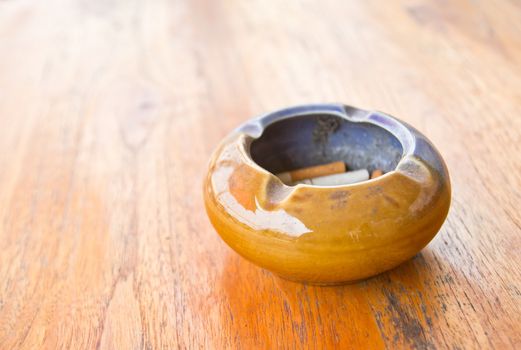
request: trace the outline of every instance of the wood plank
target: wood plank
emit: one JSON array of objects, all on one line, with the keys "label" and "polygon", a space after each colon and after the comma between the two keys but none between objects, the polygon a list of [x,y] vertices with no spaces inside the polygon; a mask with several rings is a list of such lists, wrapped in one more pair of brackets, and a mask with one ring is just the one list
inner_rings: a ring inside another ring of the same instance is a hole
[{"label": "wood plank", "polygon": [[[0,1],[0,349],[69,348],[325,348],[512,349],[521,347],[521,155],[516,151],[521,141],[521,7],[516,0],[438,2],[433,0],[369,1],[131,1],[13,1]],[[217,236],[205,215],[200,188],[209,156],[219,140],[248,117],[289,105],[336,101],[390,113],[417,127],[437,145],[447,162],[452,179],[453,201],[449,217],[438,236],[416,258],[389,272],[360,283],[339,287],[314,287],[281,280],[238,257]]]}]

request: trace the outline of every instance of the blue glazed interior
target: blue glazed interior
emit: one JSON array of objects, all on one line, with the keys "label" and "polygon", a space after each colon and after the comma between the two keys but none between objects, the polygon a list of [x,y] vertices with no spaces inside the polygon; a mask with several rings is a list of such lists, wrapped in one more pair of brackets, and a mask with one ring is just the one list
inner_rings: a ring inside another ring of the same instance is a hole
[{"label": "blue glazed interior", "polygon": [[341,160],[345,162],[350,170],[365,168],[370,171],[381,168],[385,173],[394,170],[402,157],[403,151],[401,143],[393,134],[379,126],[366,122],[356,122],[334,115],[312,114],[293,117],[277,121],[267,126],[260,137],[254,140],[250,147],[250,153],[253,160],[259,165],[270,172],[275,173]]}]

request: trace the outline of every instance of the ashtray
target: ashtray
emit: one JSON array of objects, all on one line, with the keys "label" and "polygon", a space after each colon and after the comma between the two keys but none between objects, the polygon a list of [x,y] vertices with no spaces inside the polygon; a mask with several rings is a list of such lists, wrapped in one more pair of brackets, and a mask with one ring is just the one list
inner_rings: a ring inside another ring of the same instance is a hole
[{"label": "ashtray", "polygon": [[393,268],[411,258],[430,242],[442,226],[449,210],[451,194],[450,180],[446,166],[440,154],[426,137],[409,125],[385,113],[365,110],[339,104],[318,104],[293,107],[273,112],[248,121],[229,134],[213,152],[203,186],[205,205],[209,217],[217,232],[230,247],[246,259],[286,279],[315,284],[339,284],[365,279]]}]

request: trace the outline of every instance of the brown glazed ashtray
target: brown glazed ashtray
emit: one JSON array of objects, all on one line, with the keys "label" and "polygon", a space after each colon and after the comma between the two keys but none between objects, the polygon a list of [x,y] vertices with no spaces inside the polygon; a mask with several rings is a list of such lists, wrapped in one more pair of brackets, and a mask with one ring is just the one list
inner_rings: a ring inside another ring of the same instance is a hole
[{"label": "brown glazed ashtray", "polygon": [[[337,284],[364,279],[395,267],[417,254],[438,232],[447,215],[450,204],[451,191],[448,171],[441,156],[427,138],[410,126],[384,113],[363,110],[338,104],[300,106],[281,110],[248,121],[225,138],[214,152],[204,184],[204,198],[207,212],[214,227],[227,244],[246,259],[287,279],[317,284]],[[287,171],[341,160],[351,169],[383,170],[382,176],[357,183],[321,186],[304,183],[288,184],[275,175]]]}]

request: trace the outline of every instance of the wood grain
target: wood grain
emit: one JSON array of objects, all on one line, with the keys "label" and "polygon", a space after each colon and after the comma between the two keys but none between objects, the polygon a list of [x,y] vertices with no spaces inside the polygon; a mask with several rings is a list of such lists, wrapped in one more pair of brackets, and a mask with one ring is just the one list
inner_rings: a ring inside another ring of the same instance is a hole
[{"label": "wood grain", "polygon": [[[521,349],[521,156],[518,149],[521,144],[521,5],[516,0],[446,1],[411,0],[395,1],[190,1],[56,0],[44,1],[13,0],[0,2],[0,349],[181,348],[324,348]],[[390,272],[364,282],[343,287],[314,287],[283,281],[239,258],[218,238],[205,215],[200,188],[210,153],[222,137],[250,116],[293,104],[335,101],[388,112],[417,127],[435,143],[447,161],[453,184],[453,202],[449,217],[438,236],[417,257]]]}]

